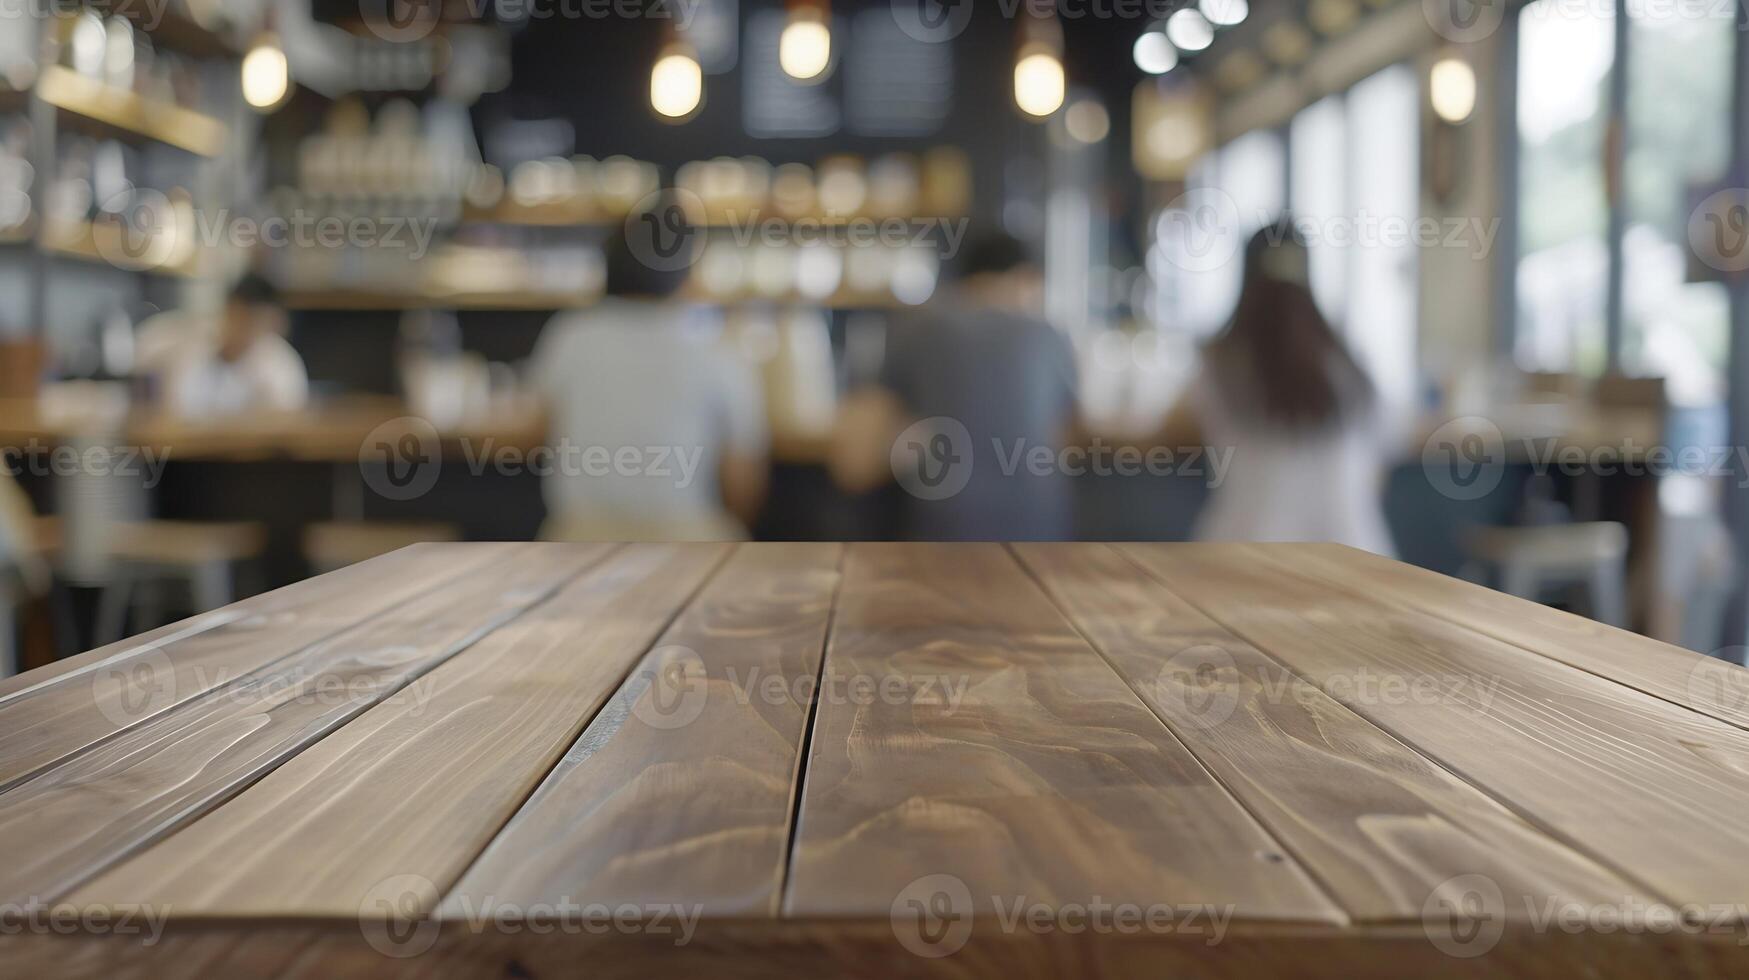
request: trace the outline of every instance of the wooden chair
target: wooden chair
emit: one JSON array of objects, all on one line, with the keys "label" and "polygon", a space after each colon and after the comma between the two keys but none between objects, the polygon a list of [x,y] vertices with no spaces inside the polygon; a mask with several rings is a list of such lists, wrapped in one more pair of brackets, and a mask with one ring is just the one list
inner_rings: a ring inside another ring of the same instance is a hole
[{"label": "wooden chair", "polygon": [[303,536],[303,555],[315,574],[321,574],[417,543],[454,541],[460,538],[459,529],[450,524],[353,521],[332,521],[312,524],[306,527]]},{"label": "wooden chair", "polygon": [[260,557],[266,543],[266,527],[254,522],[200,522],[150,520],[114,524],[107,548],[113,569],[101,595],[98,612],[97,641],[106,644],[122,637],[130,610],[138,622],[155,625],[162,619],[158,588],[166,584],[185,584],[193,611],[202,612],[229,604],[236,599],[234,574],[237,564]]}]

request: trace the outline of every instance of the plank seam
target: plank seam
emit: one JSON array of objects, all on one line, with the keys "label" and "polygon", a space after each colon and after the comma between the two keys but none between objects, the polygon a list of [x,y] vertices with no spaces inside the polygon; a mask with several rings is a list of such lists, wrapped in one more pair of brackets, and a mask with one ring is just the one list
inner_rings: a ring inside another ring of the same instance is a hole
[{"label": "plank seam", "polygon": [[[554,772],[573,751],[578,740],[585,736],[597,718],[612,702],[681,615],[689,609],[739,550],[742,544],[737,542],[730,545],[716,563],[652,634],[646,646],[634,657],[593,712],[583,719],[571,741],[558,753],[539,779],[531,780],[531,787],[508,813],[506,817],[459,869],[453,879],[437,894],[423,920],[431,920],[488,850],[497,842],[507,828],[548,783]],[[627,547],[621,543],[608,554],[617,554]],[[595,569],[606,561],[605,557],[584,571]]]},{"label": "plank seam", "polygon": [[845,578],[845,568],[852,545],[848,543],[842,545],[835,570],[837,574],[822,636],[814,684],[791,783],[793,793],[786,831],[786,844],[772,911],[774,918],[783,918],[799,843],[799,830],[802,806],[806,796],[807,777],[811,769],[809,761],[817,719],[826,663],[838,611],[840,596]]},{"label": "plank seam", "polygon": [[[1433,608],[1425,608],[1409,600],[1388,595],[1383,601],[1408,612],[1431,616],[1456,627],[1521,650],[1573,670],[1593,676],[1705,717],[1748,731],[1749,722],[1728,718],[1623,680],[1545,653],[1524,643],[1458,619],[1443,611]],[[1274,566],[1315,584],[1327,585],[1358,597],[1372,599],[1376,597],[1321,575],[1313,575],[1270,556],[1266,559]],[[1584,619],[1587,623],[1599,628],[1619,631],[1637,639],[1651,639],[1595,620]],[[1535,606],[1555,612],[1567,612],[1532,602]],[[1456,579],[1465,584],[1485,589],[1486,587]],[[1509,598],[1519,598],[1503,593],[1498,593]],[[1246,549],[1256,551],[1251,545]]]},{"label": "plank seam", "polygon": [[[226,682],[139,718],[70,752],[0,784],[0,795],[11,791],[27,782],[70,763],[145,724],[155,722],[207,699],[212,695],[229,691],[339,636],[395,609],[427,598],[441,590],[450,587],[471,573],[510,559],[508,554],[496,561],[488,561],[479,566],[470,566],[437,581],[428,588],[381,606],[313,640]],[[146,643],[49,679],[42,685],[15,692],[9,697],[22,697],[52,689],[64,681],[83,676],[105,665],[123,662],[134,656],[158,649],[167,641],[185,639],[228,624],[221,621],[197,630],[192,628]]]},{"label": "plank seam", "polygon": [[[1571,850],[1590,859],[1644,893],[1676,907],[1677,903],[1662,891],[1620,865],[1552,826],[1433,754],[1390,726],[1366,715],[1332,696],[1335,701],[1435,767],[1494,801],[1530,826]],[[1288,673],[1316,689],[1323,690],[1320,685],[1279,658],[1266,647],[1208,608],[1176,591],[1152,569],[1130,554],[1127,548],[1118,548],[1118,552],[1166,591],[1215,623],[1231,636],[1247,644]]]},{"label": "plank seam", "polygon": [[[1171,722],[1166,719],[1142,693],[1128,675],[1117,667],[1094,639],[1084,632],[1057,596],[1030,565],[1015,551],[1012,542],[1004,545],[1013,560],[1044,594],[1047,600],[1076,634],[1124,684],[1138,700],[1209,777],[1253,822],[1262,833],[1282,852],[1289,855],[1325,897],[1345,918],[1344,927],[1360,921],[1350,909],[1340,901],[1334,890],[1303,856],[1287,845],[1276,832],[1194,749]],[[1094,546],[1110,548],[1107,544],[1100,543]]]},{"label": "plank seam", "polygon": [[[104,874],[148,850],[171,835],[182,831],[244,792],[282,766],[372,709],[418,681],[438,667],[449,662],[493,633],[553,599],[562,589],[597,567],[618,550],[616,546],[604,550],[597,558],[557,582],[534,601],[508,614],[490,619],[452,645],[450,649],[392,689],[385,689],[381,697],[365,704],[278,759],[249,774],[226,792],[217,794],[165,819],[156,830],[134,845],[119,852],[111,859],[85,874],[77,876],[57,889],[49,901],[59,901]],[[221,689],[190,699],[187,705],[203,701]]]}]

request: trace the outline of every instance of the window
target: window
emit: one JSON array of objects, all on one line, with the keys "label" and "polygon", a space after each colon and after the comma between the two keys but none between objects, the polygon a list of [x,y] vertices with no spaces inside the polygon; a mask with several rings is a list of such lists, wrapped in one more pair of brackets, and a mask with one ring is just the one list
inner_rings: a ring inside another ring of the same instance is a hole
[{"label": "window", "polygon": [[1239,137],[1202,159],[1191,171],[1183,199],[1156,215],[1153,242],[1147,258],[1150,277],[1155,286],[1154,317],[1159,329],[1204,337],[1218,331],[1230,317],[1241,286],[1244,243],[1259,229],[1277,217],[1285,207],[1286,159],[1282,136],[1273,130],[1257,130]]},{"label": "window", "polygon": [[1672,16],[1672,8],[1629,4],[1627,139],[1624,167],[1623,311],[1622,366],[1627,372],[1665,377],[1669,396],[1678,404],[1709,405],[1723,401],[1730,305],[1725,287],[1718,282],[1689,282],[1688,221],[1699,195],[1722,180],[1729,166],[1732,98],[1731,85],[1735,29],[1728,10],[1721,16]]},{"label": "window", "polygon": [[1311,287],[1321,310],[1341,332],[1387,402],[1402,406],[1413,401],[1418,375],[1415,359],[1417,267],[1411,230],[1419,215],[1419,81],[1414,69],[1400,64],[1373,74],[1342,95],[1329,96],[1300,111],[1290,126],[1292,212],[1307,237],[1311,255]]},{"label": "window", "polygon": [[1350,127],[1348,180],[1351,187],[1358,237],[1346,270],[1351,289],[1345,312],[1347,336],[1387,405],[1412,406],[1417,394],[1418,265],[1414,238],[1408,232],[1420,217],[1419,134],[1421,87],[1416,71],[1401,64],[1381,71],[1353,86],[1348,101]]},{"label": "window", "polygon": [[1343,323],[1348,290],[1348,251],[1329,234],[1349,212],[1347,126],[1346,108],[1342,96],[1329,96],[1300,111],[1290,125],[1292,210],[1296,221],[1310,232],[1310,285],[1321,310],[1334,323]]},{"label": "window", "polygon": [[1520,138],[1516,355],[1525,369],[1600,373],[1607,361],[1606,326],[1609,270],[1608,213],[1603,166],[1609,114],[1608,86],[1614,54],[1613,4],[1603,0],[1577,8],[1561,0],[1537,0],[1520,13],[1517,124]]}]

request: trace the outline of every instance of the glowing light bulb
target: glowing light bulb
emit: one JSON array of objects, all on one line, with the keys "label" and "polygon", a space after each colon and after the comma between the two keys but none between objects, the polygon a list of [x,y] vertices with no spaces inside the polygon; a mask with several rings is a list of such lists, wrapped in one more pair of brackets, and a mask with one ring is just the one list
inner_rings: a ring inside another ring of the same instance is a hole
[{"label": "glowing light bulb", "polygon": [[1161,31],[1151,30],[1137,38],[1132,51],[1134,62],[1139,69],[1150,74],[1164,74],[1172,70],[1178,63],[1178,51]]},{"label": "glowing light bulb", "polygon": [[650,88],[651,107],[659,114],[670,119],[682,119],[692,114],[699,106],[702,96],[702,70],[697,60],[688,52],[672,50],[658,58],[651,71]]},{"label": "glowing light bulb", "polygon": [[1463,122],[1469,118],[1475,108],[1477,97],[1477,81],[1473,70],[1467,62],[1456,58],[1447,58],[1439,61],[1430,69],[1429,84],[1431,105],[1437,115],[1447,122],[1455,124]]},{"label": "glowing light bulb", "polygon": [[1167,38],[1180,50],[1192,52],[1204,50],[1212,44],[1214,37],[1214,30],[1209,21],[1195,9],[1185,8],[1174,13],[1168,18],[1165,29]]},{"label": "glowing light bulb", "polygon": [[1247,0],[1199,0],[1198,9],[1211,24],[1222,27],[1229,27],[1241,24],[1249,15],[1249,5]]},{"label": "glowing light bulb", "polygon": [[779,37],[779,62],[785,73],[795,79],[805,81],[819,78],[831,62],[831,36],[829,28],[819,13],[804,7],[794,12]]},{"label": "glowing light bulb", "polygon": [[270,38],[257,43],[245,56],[241,64],[241,88],[245,101],[253,108],[264,111],[276,108],[286,99],[290,87],[289,65],[285,54],[276,41]]},{"label": "glowing light bulb", "polygon": [[1014,71],[1015,100],[1018,106],[1028,114],[1037,117],[1047,117],[1055,113],[1064,103],[1066,85],[1063,65],[1054,53],[1047,50],[1039,50],[1031,53],[1024,53],[1016,63]]}]

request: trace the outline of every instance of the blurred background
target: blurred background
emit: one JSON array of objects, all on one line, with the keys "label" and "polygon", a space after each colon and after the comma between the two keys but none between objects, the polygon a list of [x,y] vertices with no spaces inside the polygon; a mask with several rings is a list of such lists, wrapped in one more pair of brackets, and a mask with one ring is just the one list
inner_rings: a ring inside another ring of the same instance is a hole
[{"label": "blurred background", "polygon": [[0,0],[0,652],[25,668],[420,540],[555,538],[1341,540],[1740,662],[1749,530],[1749,40],[1749,14],[1731,0],[790,0]]}]

